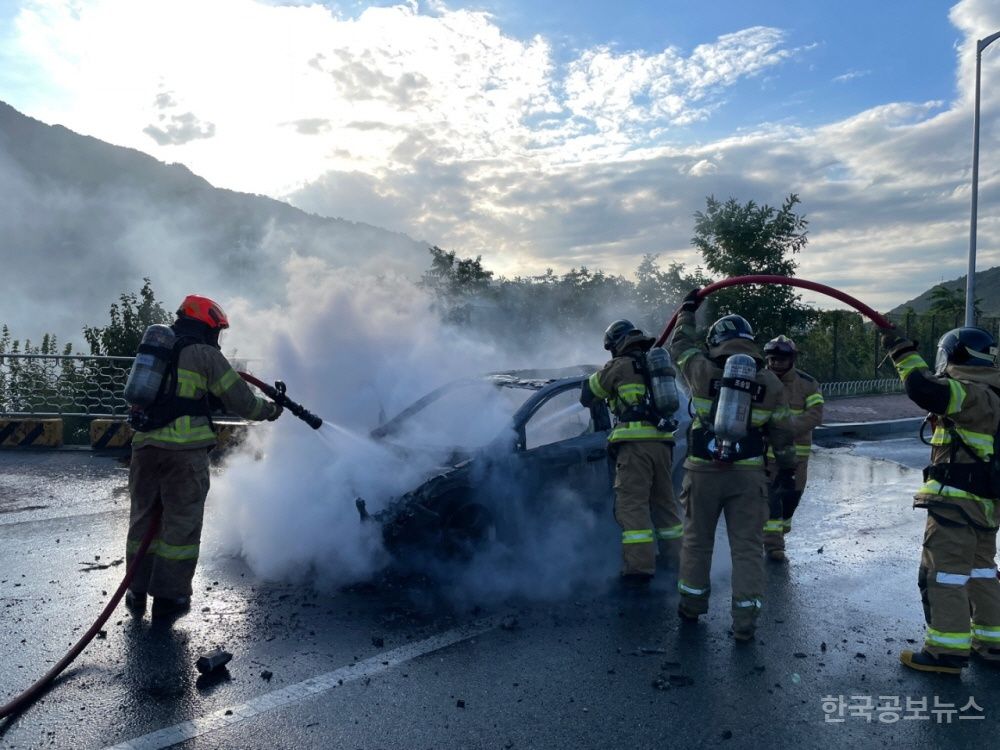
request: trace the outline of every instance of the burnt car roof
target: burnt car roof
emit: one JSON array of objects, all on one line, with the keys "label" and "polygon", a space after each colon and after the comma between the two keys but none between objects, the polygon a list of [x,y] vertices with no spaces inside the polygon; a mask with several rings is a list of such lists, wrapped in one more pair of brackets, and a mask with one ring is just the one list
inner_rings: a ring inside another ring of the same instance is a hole
[{"label": "burnt car roof", "polygon": [[454,380],[435,389],[416,401],[384,424],[370,431],[370,437],[374,439],[383,438],[394,433],[402,422],[448,392],[464,385],[480,382],[489,382],[500,388],[511,388],[538,391],[555,382],[570,379],[582,380],[597,370],[600,366],[583,364],[564,368],[544,369],[527,369],[500,371]]}]

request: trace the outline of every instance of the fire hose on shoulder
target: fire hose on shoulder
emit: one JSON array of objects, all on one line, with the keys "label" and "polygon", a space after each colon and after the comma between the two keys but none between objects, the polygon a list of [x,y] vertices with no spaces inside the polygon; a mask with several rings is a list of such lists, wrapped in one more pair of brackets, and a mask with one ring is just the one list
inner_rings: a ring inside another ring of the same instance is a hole
[{"label": "fire hose on shoulder", "polygon": [[[102,628],[123,597],[139,566],[157,533],[161,515],[159,509],[154,515],[149,528],[141,541],[135,557],[129,565],[121,582],[95,622],[67,653],[47,672],[32,685],[0,708],[0,719],[7,718],[24,710],[43,694],[51,682],[71,664]],[[280,380],[272,386],[244,372],[237,372],[245,381],[257,387],[269,398],[287,409],[314,429],[319,429],[323,424],[323,420],[286,396],[286,385]]]}]

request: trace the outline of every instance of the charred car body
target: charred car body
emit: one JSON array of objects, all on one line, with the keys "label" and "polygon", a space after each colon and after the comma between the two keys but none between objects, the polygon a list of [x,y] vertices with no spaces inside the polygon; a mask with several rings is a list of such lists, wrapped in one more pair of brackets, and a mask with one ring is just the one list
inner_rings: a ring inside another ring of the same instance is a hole
[{"label": "charred car body", "polygon": [[[384,508],[369,517],[363,500],[357,500],[362,520],[380,523],[387,548],[398,556],[409,548],[429,549],[444,557],[465,556],[492,539],[516,539],[529,523],[537,523],[537,512],[555,497],[570,498],[597,512],[611,515],[613,470],[606,443],[613,423],[607,405],[601,401],[585,407],[578,403],[582,384],[599,367],[584,365],[558,370],[508,371],[455,381],[433,391],[372,432],[371,438],[398,451],[436,451],[439,470],[413,490],[391,500]],[[471,429],[444,444],[411,449],[415,436],[426,434],[417,424],[442,420],[434,412]],[[683,438],[674,460],[675,483],[679,485]]]}]

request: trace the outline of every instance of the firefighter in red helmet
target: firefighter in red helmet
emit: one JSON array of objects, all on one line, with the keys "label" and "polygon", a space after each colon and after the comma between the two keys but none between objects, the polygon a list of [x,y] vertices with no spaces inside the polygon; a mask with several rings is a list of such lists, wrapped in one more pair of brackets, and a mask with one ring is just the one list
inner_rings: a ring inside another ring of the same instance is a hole
[{"label": "firefighter in red helmet", "polygon": [[129,421],[136,431],[132,443],[129,477],[131,508],[125,559],[130,566],[156,512],[162,513],[158,531],[139,566],[126,595],[126,606],[140,615],[145,609],[148,594],[153,598],[151,615],[155,618],[181,615],[189,608],[194,573],[198,559],[204,508],[210,482],[208,453],[217,443],[210,414],[218,408],[251,420],[275,420],[282,412],[282,407],[255,395],[220,351],[219,334],[230,325],[227,316],[217,303],[204,296],[190,295],[183,300],[172,325],[173,345],[167,352],[166,370],[156,400],[142,408],[134,407]]}]

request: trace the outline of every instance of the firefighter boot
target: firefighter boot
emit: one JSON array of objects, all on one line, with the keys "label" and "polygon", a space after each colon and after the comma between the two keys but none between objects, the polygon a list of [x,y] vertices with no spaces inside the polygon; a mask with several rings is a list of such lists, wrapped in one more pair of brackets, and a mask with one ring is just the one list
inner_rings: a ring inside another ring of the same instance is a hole
[{"label": "firefighter boot", "polygon": [[133,614],[141,616],[145,612],[147,601],[147,595],[143,592],[135,592],[131,589],[127,589],[125,596],[125,605]]},{"label": "firefighter boot", "polygon": [[916,670],[921,671],[948,674],[960,675],[962,670],[968,663],[968,657],[955,655],[947,655],[935,656],[925,650],[918,652],[905,650],[900,653],[900,660],[904,665]]},{"label": "firefighter boot", "polygon": [[190,608],[190,597],[178,597],[174,598],[166,597],[153,597],[153,602],[151,616],[155,619],[163,619],[179,617],[186,613]]}]

